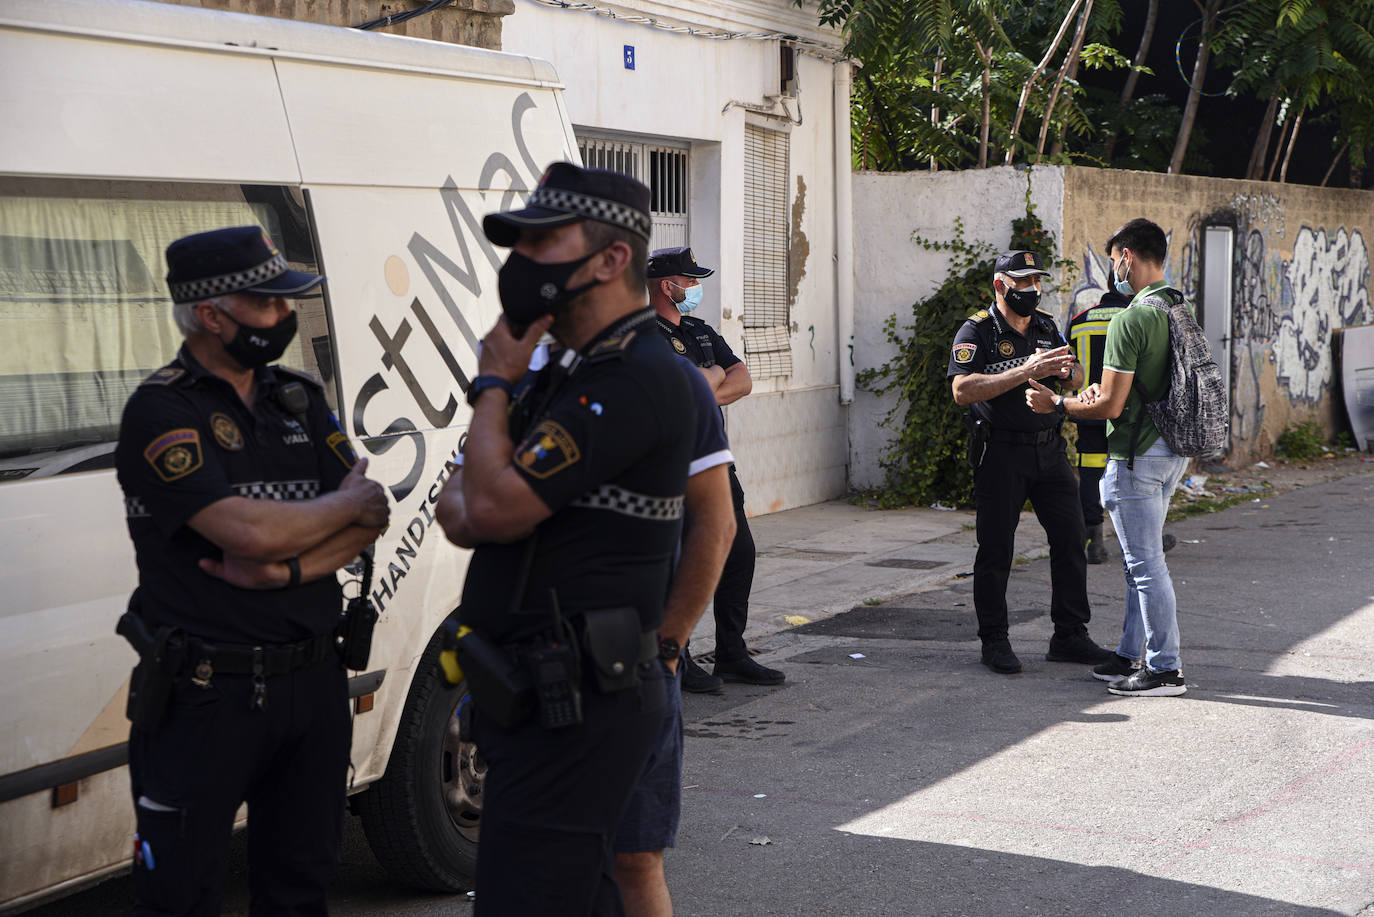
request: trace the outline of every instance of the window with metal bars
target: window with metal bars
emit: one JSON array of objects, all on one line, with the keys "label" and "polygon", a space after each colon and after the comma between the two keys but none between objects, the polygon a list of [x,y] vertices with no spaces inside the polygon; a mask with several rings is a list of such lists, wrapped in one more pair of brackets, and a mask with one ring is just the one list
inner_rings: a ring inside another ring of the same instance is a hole
[{"label": "window with metal bars", "polygon": [[582,136],[577,139],[584,164],[588,167],[611,169],[631,176],[650,186],[652,226],[649,250],[689,244],[689,151],[687,147],[622,139]]},{"label": "window with metal bars", "polygon": [[787,285],[789,226],[787,202],[788,137],[786,133],[746,124],[743,252],[744,256],[744,347],[751,374],[756,378],[792,375],[792,358],[789,332],[790,314]]}]

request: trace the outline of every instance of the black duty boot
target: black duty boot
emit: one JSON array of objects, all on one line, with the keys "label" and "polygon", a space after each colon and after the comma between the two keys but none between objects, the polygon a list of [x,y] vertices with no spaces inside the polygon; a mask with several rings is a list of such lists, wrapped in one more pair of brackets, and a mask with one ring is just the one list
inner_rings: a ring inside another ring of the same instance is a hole
[{"label": "black duty boot", "polygon": [[1093,526],[1089,526],[1087,530],[1088,538],[1086,544],[1086,559],[1089,564],[1103,564],[1107,558],[1107,554],[1103,540],[1103,524],[1098,524]]},{"label": "black duty boot", "polygon": [[982,646],[981,662],[995,672],[1002,674],[1016,674],[1022,672],[1022,664],[1012,650],[1008,641],[1003,640],[986,643]]},{"label": "black duty boot", "polygon": [[691,658],[690,653],[684,651],[681,663],[682,669],[682,690],[691,693],[719,693],[723,687],[724,680],[707,672]]},{"label": "black duty boot", "polygon": [[763,685],[777,685],[785,682],[785,673],[779,670],[765,667],[750,657],[746,656],[739,660],[725,661],[717,660],[713,669],[715,676],[729,682]]},{"label": "black duty boot", "polygon": [[1053,636],[1050,641],[1046,659],[1052,662],[1064,662],[1091,665],[1095,666],[1110,661],[1115,657],[1115,653],[1094,643],[1087,634],[1077,634],[1072,636]]}]

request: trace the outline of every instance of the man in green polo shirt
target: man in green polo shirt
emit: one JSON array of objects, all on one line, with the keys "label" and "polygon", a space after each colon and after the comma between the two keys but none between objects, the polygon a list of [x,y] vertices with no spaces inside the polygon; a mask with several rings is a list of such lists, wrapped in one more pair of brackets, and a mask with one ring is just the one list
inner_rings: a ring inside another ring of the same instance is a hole
[{"label": "man in green polo shirt", "polygon": [[1160,226],[1146,219],[1133,219],[1121,227],[1107,243],[1115,288],[1131,299],[1130,306],[1112,318],[1107,331],[1101,384],[1089,386],[1076,397],[1063,398],[1033,381],[1026,402],[1039,414],[1057,410],[1076,419],[1108,419],[1108,465],[1100,487],[1104,506],[1109,513],[1122,548],[1127,582],[1126,608],[1122,639],[1112,659],[1092,669],[1095,677],[1108,683],[1110,693],[1127,696],[1177,696],[1186,692],[1179,654],[1176,597],[1163,551],[1163,525],[1171,497],[1186,470],[1189,459],[1175,455],[1160,436],[1134,384],[1139,381],[1155,399],[1163,397],[1171,381],[1168,314],[1143,303],[1167,288],[1163,268],[1168,240]]}]

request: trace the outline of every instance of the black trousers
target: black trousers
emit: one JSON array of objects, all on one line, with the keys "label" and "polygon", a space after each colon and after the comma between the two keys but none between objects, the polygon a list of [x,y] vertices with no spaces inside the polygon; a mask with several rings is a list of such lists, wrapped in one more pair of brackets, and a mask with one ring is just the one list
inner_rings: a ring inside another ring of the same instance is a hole
[{"label": "black trousers", "polygon": [[1078,469],[1079,491],[1080,503],[1085,525],[1089,527],[1102,525],[1104,521],[1104,512],[1100,496],[1100,484],[1106,467],[1092,467],[1080,465]]},{"label": "black trousers", "polygon": [[132,878],[135,915],[218,915],[225,885],[227,847],[236,811],[245,800],[249,805],[248,849],[252,915],[326,915],[326,887],[340,858],[351,728],[345,672],[334,658],[311,668],[267,679],[265,709],[251,710],[252,677],[215,675],[206,689],[186,683],[176,687],[167,716],[154,733],[131,728],[129,763],[139,842],[148,853],[136,856]]},{"label": "black trousers", "polygon": [[615,879],[612,843],[633,787],[657,742],[665,716],[667,668],[655,660],[640,666],[641,683],[637,688],[603,695],[584,682],[582,725],[545,731],[535,719],[507,730],[482,716],[480,706],[474,706],[473,735],[487,764],[476,875],[476,916],[484,917],[623,917],[625,911]]},{"label": "black trousers", "polygon": [[713,611],[716,627],[715,657],[719,661],[737,661],[748,656],[744,637],[756,560],[756,548],[744,509],[744,493],[733,464],[728,471],[735,511],[736,533],[723,567],[720,579],[713,597]]},{"label": "black trousers", "polygon": [[1029,499],[1049,541],[1052,585],[1051,614],[1056,636],[1065,637],[1084,633],[1091,614],[1086,587],[1085,529],[1074,473],[1067,460],[1065,443],[1061,436],[1042,446],[989,441],[981,466],[975,472],[976,527],[978,546],[974,568],[974,599],[979,624],[978,635],[985,642],[1006,639],[1008,631],[1006,588],[1014,556],[1014,536],[1024,502]]}]

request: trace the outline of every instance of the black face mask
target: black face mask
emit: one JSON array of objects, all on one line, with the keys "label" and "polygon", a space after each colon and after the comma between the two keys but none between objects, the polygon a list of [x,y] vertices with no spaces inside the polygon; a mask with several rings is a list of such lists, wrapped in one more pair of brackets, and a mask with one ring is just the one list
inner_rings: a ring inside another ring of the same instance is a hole
[{"label": "black face mask", "polygon": [[296,312],[292,311],[283,319],[271,327],[259,328],[246,325],[229,316],[237,324],[237,331],[233,339],[224,345],[226,352],[244,368],[256,368],[275,361],[281,356],[296,334],[298,321]]},{"label": "black face mask", "polygon": [[1038,307],[1041,295],[1040,291],[1033,287],[1025,290],[1016,290],[1009,287],[1004,291],[1004,299],[1008,306],[1018,315],[1023,317],[1030,316]]},{"label": "black face mask", "polygon": [[498,273],[498,290],[503,312],[514,329],[521,329],[545,315],[561,311],[575,298],[596,285],[595,280],[574,288],[567,288],[566,284],[572,275],[597,252],[592,252],[578,259],[555,263],[539,263],[513,250]]}]

